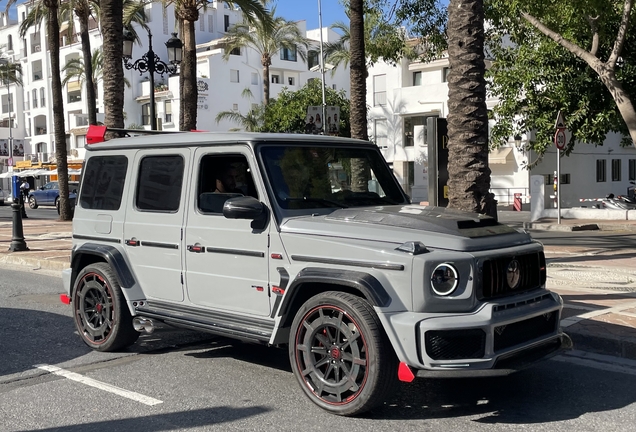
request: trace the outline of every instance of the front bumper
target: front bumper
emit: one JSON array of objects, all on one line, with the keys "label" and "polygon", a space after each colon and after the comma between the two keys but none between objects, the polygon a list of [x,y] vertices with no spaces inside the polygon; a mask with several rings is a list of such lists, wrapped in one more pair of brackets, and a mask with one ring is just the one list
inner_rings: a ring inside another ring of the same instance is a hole
[{"label": "front bumper", "polygon": [[460,314],[399,313],[386,315],[381,318],[400,360],[417,371],[416,376],[458,377],[492,375],[504,375],[526,367],[536,362],[555,355],[572,347],[571,339],[561,331],[559,324],[563,301],[558,294],[542,291],[519,296],[505,298],[483,304],[479,309],[473,312]]},{"label": "front bumper", "polygon": [[62,271],[62,282],[65,294],[66,293],[70,298],[71,292],[71,286],[72,268],[67,268]]}]

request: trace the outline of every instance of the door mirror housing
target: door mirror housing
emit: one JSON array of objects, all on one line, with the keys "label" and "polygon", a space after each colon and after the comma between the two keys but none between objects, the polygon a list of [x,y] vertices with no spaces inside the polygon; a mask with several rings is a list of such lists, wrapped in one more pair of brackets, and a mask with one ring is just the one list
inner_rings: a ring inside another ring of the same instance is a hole
[{"label": "door mirror housing", "polygon": [[250,196],[244,196],[227,199],[223,207],[223,216],[229,219],[243,219],[252,220],[251,228],[255,230],[263,229],[267,224],[268,214],[267,207],[261,202]]}]

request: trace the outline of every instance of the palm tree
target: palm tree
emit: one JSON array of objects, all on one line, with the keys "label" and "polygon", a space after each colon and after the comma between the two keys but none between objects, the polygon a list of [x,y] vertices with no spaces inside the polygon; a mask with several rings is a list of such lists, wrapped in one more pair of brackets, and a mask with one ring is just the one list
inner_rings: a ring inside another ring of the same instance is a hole
[{"label": "palm tree", "polygon": [[[52,104],[54,114],[53,119],[56,161],[58,173],[58,181],[60,192],[60,220],[71,220],[71,210],[69,202],[68,171],[65,124],[64,118],[65,114],[61,80],[59,31],[60,27],[58,21],[60,0],[40,0],[34,2],[30,12],[19,28],[20,35],[23,39],[30,27],[41,25],[42,21],[46,21],[46,35],[49,52],[51,77]],[[16,0],[9,0],[7,7],[11,6]]]},{"label": "palm tree", "polygon": [[[209,0],[163,0],[165,5],[169,3],[174,4],[176,17],[180,22],[183,46],[182,62],[180,66],[180,85],[181,93],[180,98],[182,102],[181,107],[180,130],[196,130],[197,116],[196,58],[195,23],[199,18],[199,10],[207,8]],[[239,7],[249,22],[254,24],[257,20],[267,24],[272,20],[265,6],[269,0],[227,0],[226,4]],[[121,5],[121,0],[104,0],[114,5],[118,1]]]},{"label": "palm tree", "polygon": [[[66,65],[62,69],[65,75],[61,85],[65,85],[72,80],[76,80],[83,84],[86,82],[86,78],[88,71],[85,67],[85,62],[83,58],[75,58],[67,61]],[[97,94],[99,81],[100,83],[103,78],[103,57],[101,48],[96,48],[93,52],[91,57],[92,65],[92,81],[94,86],[95,94]],[[131,86],[130,82],[124,77],[124,82],[126,87],[130,88]]]},{"label": "palm tree", "polygon": [[22,72],[20,63],[15,63],[8,61],[4,59],[0,59],[0,84],[4,85],[8,83],[13,83],[22,86],[23,84],[21,76]]},{"label": "palm tree", "polygon": [[246,21],[231,27],[227,33],[225,51],[223,57],[227,62],[233,50],[249,47],[255,50],[261,56],[263,91],[263,103],[267,107],[270,97],[270,88],[269,69],[272,62],[272,56],[277,54],[282,48],[296,53],[301,59],[306,60],[309,41],[301,32],[295,22],[288,21],[281,17],[275,17],[275,8],[271,8],[270,16],[273,26],[258,20],[252,23]]},{"label": "palm tree", "polygon": [[[217,123],[226,119],[238,124],[241,127],[230,129],[230,131],[235,131],[244,130],[248,132],[254,132],[259,131],[264,121],[264,111],[265,113],[264,105],[260,105],[256,108],[251,108],[246,115],[234,110],[226,111],[222,111],[218,113],[215,119]],[[252,100],[253,98],[253,94],[249,88],[245,88],[242,93],[242,97]]]},{"label": "palm tree", "polygon": [[[364,28],[364,0],[351,0],[349,12],[350,25],[350,115],[351,137],[368,141],[366,102],[366,79],[367,71],[366,64]],[[351,166],[352,186],[352,191],[367,191],[367,168],[362,160],[352,160]]]},{"label": "palm tree", "polygon": [[100,24],[103,42],[102,48],[103,52],[103,68],[109,72],[103,76],[103,81],[105,116],[105,125],[110,128],[124,128],[124,116],[123,112],[124,100],[124,77],[122,60],[123,56],[123,31],[124,27],[123,20],[123,0],[100,0]]},{"label": "palm tree", "polygon": [[450,0],[448,8],[448,50],[450,71],[448,77],[449,96],[448,101],[448,138],[449,160],[448,169],[449,207],[457,209],[481,213],[497,217],[496,201],[493,194],[489,192],[491,172],[488,165],[488,118],[487,114],[484,51],[484,17],[483,0]]}]

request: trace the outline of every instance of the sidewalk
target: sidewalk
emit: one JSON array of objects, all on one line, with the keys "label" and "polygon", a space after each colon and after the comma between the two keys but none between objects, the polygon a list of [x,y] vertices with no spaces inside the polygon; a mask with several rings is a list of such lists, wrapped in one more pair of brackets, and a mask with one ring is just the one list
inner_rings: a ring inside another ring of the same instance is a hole
[{"label": "sidewalk", "polygon": [[[548,288],[560,294],[565,302],[562,325],[573,340],[576,349],[636,360],[636,245],[617,250],[575,246],[545,246],[547,264]],[[69,266],[72,223],[52,220],[23,220],[25,240],[30,251],[9,253],[13,225],[5,220],[0,220],[0,264],[18,267],[27,271],[42,269],[60,271]],[[587,225],[589,221],[571,220],[562,220],[561,227],[554,221],[547,220],[533,224],[542,228],[565,230]],[[607,230],[609,226],[620,231],[636,231],[636,221],[627,221],[623,224],[600,224]],[[506,215],[499,220],[512,225],[522,225],[523,215]],[[520,220],[510,220],[515,217]]]}]

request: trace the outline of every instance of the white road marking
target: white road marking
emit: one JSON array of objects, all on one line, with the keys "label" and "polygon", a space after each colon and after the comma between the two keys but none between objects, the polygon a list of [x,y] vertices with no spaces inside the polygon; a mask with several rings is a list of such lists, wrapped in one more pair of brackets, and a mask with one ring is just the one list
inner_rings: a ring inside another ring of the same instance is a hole
[{"label": "white road marking", "polygon": [[58,367],[44,364],[34,366],[38,368],[59,376],[102,390],[139,402],[146,405],[153,406],[164,402],[135,392],[130,391],[105,383],[84,376],[79,374],[62,369]]}]

